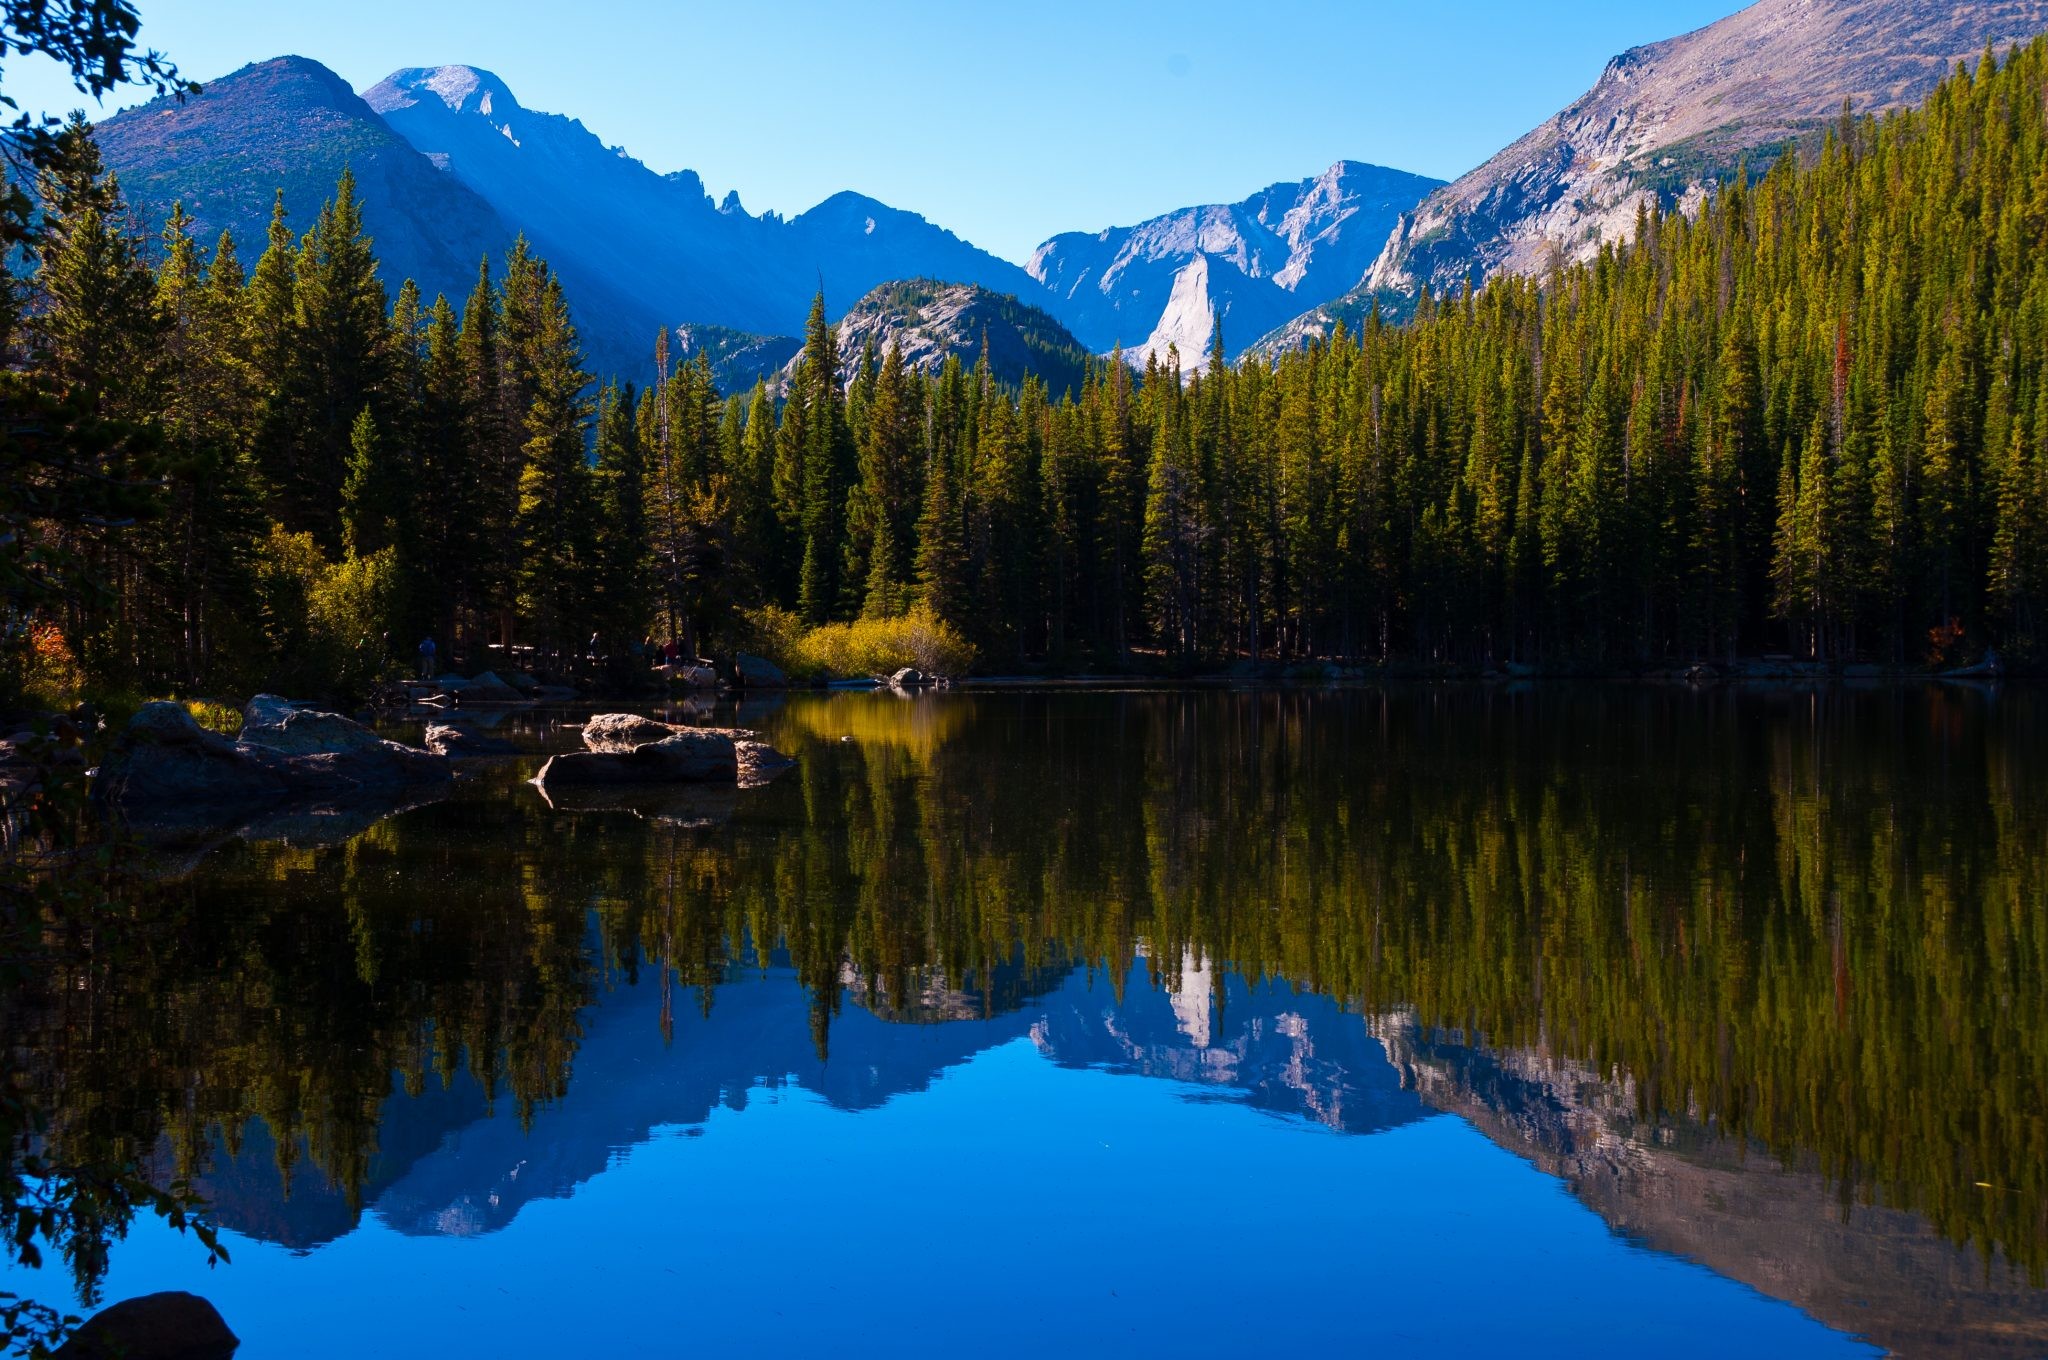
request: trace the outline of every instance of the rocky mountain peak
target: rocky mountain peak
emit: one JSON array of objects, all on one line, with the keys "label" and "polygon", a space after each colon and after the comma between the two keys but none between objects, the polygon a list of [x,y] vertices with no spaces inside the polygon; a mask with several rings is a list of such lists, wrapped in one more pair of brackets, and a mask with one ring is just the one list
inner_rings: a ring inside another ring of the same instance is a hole
[{"label": "rocky mountain peak", "polygon": [[1844,100],[1865,114],[1917,103],[1960,62],[2048,30],[2048,0],[1763,0],[1693,33],[1629,50],[1610,62],[1593,88],[1543,126],[1427,201],[1372,268],[1373,287],[1412,291],[1426,282],[1440,290],[1503,269],[1524,273],[1543,268],[1556,252],[1580,260],[1633,227],[1638,207],[1656,198],[1673,208],[1729,175],[1750,152],[1769,152],[1837,117]]},{"label": "rocky mountain peak", "polygon": [[[900,346],[907,367],[934,374],[952,357],[971,367],[986,354],[995,379],[1015,385],[1031,374],[1043,379],[1054,396],[1080,385],[1090,358],[1088,351],[1047,312],[976,284],[916,279],[882,284],[864,295],[837,325],[843,380],[851,383],[862,350],[871,344],[879,357],[893,346]],[[788,360],[788,373],[793,373],[800,354]]]},{"label": "rocky mountain peak", "polygon": [[1186,364],[1206,350],[1215,312],[1223,313],[1233,346],[1240,346],[1318,299],[1330,298],[1356,283],[1402,214],[1441,182],[1358,162],[1340,161],[1313,177],[1274,184],[1238,202],[1187,207],[1132,226],[1063,234],[1041,245],[1026,270],[1060,299],[1062,318],[1098,353],[1120,343],[1134,362],[1173,343]]},{"label": "rocky mountain peak", "polygon": [[1764,0],[1699,30],[1626,51],[1610,61],[1588,93],[1474,170],[1433,194],[1401,219],[1357,289],[1267,335],[1259,349],[1284,348],[1327,333],[1338,319],[1355,321],[1377,301],[1398,311],[1427,287],[1439,295],[1502,272],[1538,274],[1556,262],[1583,260],[1632,231],[1639,210],[1656,201],[1668,210],[1691,210],[1741,166],[1756,172],[1786,146],[1827,126],[1847,99],[1858,113],[1875,113],[1919,103],[1958,64],[2048,31],[2048,0]]},{"label": "rocky mountain peak", "polygon": [[435,99],[453,113],[475,113],[484,117],[501,119],[521,109],[507,85],[493,73],[473,66],[456,64],[431,67],[408,68],[395,72],[363,95],[366,102],[380,114]]}]

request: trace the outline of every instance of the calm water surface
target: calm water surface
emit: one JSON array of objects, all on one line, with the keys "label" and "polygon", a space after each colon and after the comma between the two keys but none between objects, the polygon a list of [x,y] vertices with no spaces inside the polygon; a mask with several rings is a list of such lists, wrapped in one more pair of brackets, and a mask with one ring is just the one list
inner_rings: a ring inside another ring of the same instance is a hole
[{"label": "calm water surface", "polygon": [[[149,950],[89,963],[7,1020],[17,1056],[68,1138],[132,1148],[164,1177],[192,1174],[224,1227],[233,1263],[209,1271],[192,1241],[139,1222],[94,1285],[108,1299],[173,1287],[206,1293],[245,1339],[242,1356],[866,1353],[937,1338],[982,1354],[2048,1356],[2048,698],[2022,688],[1743,693],[1618,688],[1237,693],[803,695],[740,713],[800,763],[766,788],[553,808],[522,778],[576,735],[530,713],[502,723],[535,757],[479,768],[445,800],[384,819],[302,818],[179,850],[143,905],[162,920]],[[63,1264],[0,1287],[67,1295]]]}]

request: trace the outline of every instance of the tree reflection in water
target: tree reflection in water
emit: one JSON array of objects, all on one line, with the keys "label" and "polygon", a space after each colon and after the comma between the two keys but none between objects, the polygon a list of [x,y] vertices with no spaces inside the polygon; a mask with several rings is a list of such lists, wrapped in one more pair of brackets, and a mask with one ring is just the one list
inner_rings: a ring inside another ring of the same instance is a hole
[{"label": "tree reflection in water", "polygon": [[[1350,1099],[1366,1125],[1449,1108],[1565,1177],[1614,1223],[1656,1238],[1643,1187],[1691,1174],[1721,1197],[1767,1171],[1810,1177],[1814,1214],[1910,1213],[1973,1254],[2036,1319],[2048,1250],[2048,782],[2038,765],[2048,710],[2032,693],[1905,689],[1751,692],[1624,688],[1418,688],[1380,691],[798,696],[756,719],[800,763],[778,782],[699,816],[549,808],[509,770],[327,847],[238,842],[121,903],[141,945],[106,954],[85,945],[3,998],[17,1083],[51,1115],[50,1142],[80,1157],[142,1160],[162,1178],[209,1177],[251,1216],[246,1145],[267,1147],[278,1189],[331,1197],[338,1232],[433,1143],[390,1111],[455,1122],[498,1109],[520,1124],[571,1093],[590,1008],[638,982],[665,1034],[760,976],[791,979],[815,1057],[831,1053],[848,1019],[986,1026],[1010,1016],[1055,1059],[1201,1079],[1208,1067],[1297,1115]],[[1273,1075],[1301,1052],[1258,1047],[1311,1022],[1331,1063],[1290,1086]],[[800,1072],[806,1055],[777,1051],[713,1092]],[[960,1057],[942,1042],[902,1060],[928,1073]],[[1696,1254],[1758,1255],[1728,1233]],[[1603,1131],[1638,1160],[1590,1155]]]}]

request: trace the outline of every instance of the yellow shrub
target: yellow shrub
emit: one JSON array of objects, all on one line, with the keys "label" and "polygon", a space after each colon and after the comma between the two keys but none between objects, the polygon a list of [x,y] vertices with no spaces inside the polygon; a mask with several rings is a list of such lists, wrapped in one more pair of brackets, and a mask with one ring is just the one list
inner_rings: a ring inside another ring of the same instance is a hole
[{"label": "yellow shrub", "polygon": [[770,606],[747,615],[752,648],[794,676],[887,676],[908,666],[933,676],[958,676],[968,672],[974,661],[974,649],[954,627],[921,608],[897,617],[864,619],[806,630],[796,615]]},{"label": "yellow shrub", "polygon": [[973,661],[973,649],[953,626],[921,609],[899,617],[859,620],[851,623],[826,625],[807,633],[796,646],[798,665],[807,672],[823,671],[842,676],[889,675],[908,666],[933,676],[957,676],[969,669]]},{"label": "yellow shrub", "polygon": [[272,660],[265,674],[264,686],[292,695],[343,695],[358,692],[378,676],[389,662],[383,636],[390,627],[399,595],[396,556],[389,548],[366,557],[350,553],[337,563],[329,563],[309,534],[292,534],[275,525],[258,559],[257,579]]},{"label": "yellow shrub", "polygon": [[798,665],[798,655],[807,630],[801,618],[791,611],[770,605],[744,613],[743,650],[757,653],[793,675],[807,675]]}]

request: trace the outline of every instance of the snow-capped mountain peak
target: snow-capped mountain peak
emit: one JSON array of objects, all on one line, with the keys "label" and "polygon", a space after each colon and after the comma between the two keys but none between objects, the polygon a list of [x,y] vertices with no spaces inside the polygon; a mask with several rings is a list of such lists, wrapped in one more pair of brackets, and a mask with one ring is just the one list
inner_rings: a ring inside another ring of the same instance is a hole
[{"label": "snow-capped mountain peak", "polygon": [[364,95],[366,101],[381,114],[431,97],[456,113],[473,112],[494,120],[501,120],[521,109],[508,87],[497,75],[477,67],[457,64],[432,67],[408,68],[396,72]]}]

